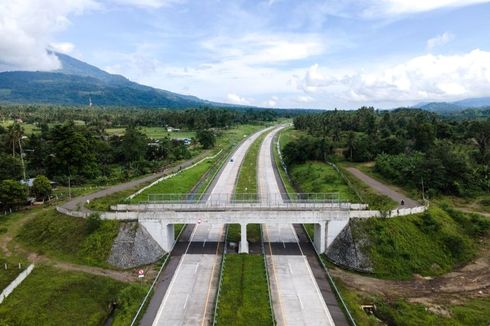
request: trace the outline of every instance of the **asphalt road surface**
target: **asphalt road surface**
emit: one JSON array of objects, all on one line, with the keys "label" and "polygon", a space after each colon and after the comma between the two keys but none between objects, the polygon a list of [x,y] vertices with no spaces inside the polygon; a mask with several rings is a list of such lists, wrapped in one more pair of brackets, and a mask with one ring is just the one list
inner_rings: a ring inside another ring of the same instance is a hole
[{"label": "asphalt road surface", "polygon": [[[278,325],[335,325],[311,269],[306,256],[304,256],[297,236],[292,224],[263,224],[264,240],[266,244],[266,258],[270,281],[273,308]],[[274,171],[275,165],[271,150],[273,137],[284,127],[280,127],[275,129],[266,136],[260,148],[258,164],[258,172],[259,192],[262,197],[274,195],[274,199],[280,198],[280,188]]]},{"label": "asphalt road surface", "polygon": [[[219,275],[219,264],[221,259],[224,231],[224,225],[216,225],[203,223],[195,226],[184,254],[180,260],[153,322],[153,325],[208,325],[212,323],[215,295],[217,290]],[[262,130],[254,134],[241,144],[232,156],[233,160],[226,163],[211,192],[211,196],[215,194],[229,194],[228,201],[234,189],[240,166],[250,146],[265,130]]]}]

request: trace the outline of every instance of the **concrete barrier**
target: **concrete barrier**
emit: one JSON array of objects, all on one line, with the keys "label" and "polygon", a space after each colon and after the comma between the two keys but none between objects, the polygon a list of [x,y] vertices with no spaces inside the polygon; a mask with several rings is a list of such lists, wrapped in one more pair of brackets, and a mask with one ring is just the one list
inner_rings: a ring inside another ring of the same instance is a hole
[{"label": "concrete barrier", "polygon": [[89,212],[85,212],[75,211],[69,210],[60,206],[57,206],[56,209],[59,213],[70,216],[75,217],[84,218],[88,217],[91,213]]},{"label": "concrete barrier", "polygon": [[28,266],[28,268],[23,271],[4,289],[0,295],[0,304],[12,293],[14,289],[22,283],[32,271],[34,267],[34,265],[32,264]]},{"label": "concrete barrier", "polygon": [[428,206],[416,206],[418,207],[410,208],[395,209],[393,210],[384,212],[375,210],[353,210],[349,212],[350,218],[365,218],[380,217],[391,218],[410,215],[417,214],[425,212],[428,208]]}]

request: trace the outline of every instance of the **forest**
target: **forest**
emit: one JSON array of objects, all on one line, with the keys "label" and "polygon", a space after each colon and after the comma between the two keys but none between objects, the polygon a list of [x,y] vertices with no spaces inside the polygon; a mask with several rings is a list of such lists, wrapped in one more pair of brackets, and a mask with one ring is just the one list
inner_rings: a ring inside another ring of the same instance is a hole
[{"label": "forest", "polygon": [[490,117],[444,116],[416,109],[399,109],[391,111],[379,111],[372,108],[364,107],[354,111],[329,111],[319,114],[311,114],[294,117],[294,128],[303,131],[304,135],[287,145],[283,152],[288,165],[302,163],[307,160],[332,161],[341,159],[353,162],[375,162],[374,170],[382,176],[401,186],[417,189],[424,187],[427,195],[446,194],[461,196],[467,196],[490,191],[489,167],[490,159]]},{"label": "forest", "polygon": [[[153,110],[118,108],[109,109],[53,106],[17,105],[0,107],[1,121],[11,121],[10,125],[0,126],[0,208],[9,209],[25,204],[28,195],[42,200],[50,195],[50,180],[62,185],[81,185],[85,184],[102,185],[117,183],[137,176],[154,172],[173,162],[190,158],[200,150],[214,147],[216,136],[220,129],[233,127],[233,125],[275,120],[277,116],[274,112],[263,110],[253,110],[241,112],[223,109],[179,110]],[[190,144],[167,136],[152,140],[139,127],[151,127],[170,128],[195,131],[195,138]],[[107,134],[107,128],[119,128],[125,131],[121,134]],[[18,181],[36,177],[34,184],[30,187]],[[36,132],[26,132],[24,126],[35,126]]]}]

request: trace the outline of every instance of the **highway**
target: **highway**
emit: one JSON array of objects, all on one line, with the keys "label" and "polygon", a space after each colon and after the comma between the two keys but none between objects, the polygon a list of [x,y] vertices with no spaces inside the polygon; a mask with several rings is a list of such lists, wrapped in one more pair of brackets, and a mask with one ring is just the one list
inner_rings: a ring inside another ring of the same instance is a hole
[{"label": "highway", "polygon": [[[303,253],[298,237],[292,224],[263,224],[264,240],[266,244],[266,258],[270,281],[273,308],[276,320],[278,325],[334,325],[334,322],[325,302],[309,264],[307,258]],[[274,137],[283,127],[275,129],[266,136],[261,146],[258,161],[258,177],[259,191],[262,197],[272,193],[278,195],[281,193],[274,170],[274,162],[271,150],[272,141]]]},{"label": "highway", "polygon": [[[219,276],[219,265],[223,249],[224,225],[202,224],[196,224],[190,236],[190,240],[170,282],[152,325],[208,325],[212,323],[212,317]],[[232,160],[226,162],[210,193],[215,194],[221,193],[232,194],[234,189],[240,166],[251,144],[263,133],[271,128],[257,132],[252,135],[240,145],[232,156]]]}]

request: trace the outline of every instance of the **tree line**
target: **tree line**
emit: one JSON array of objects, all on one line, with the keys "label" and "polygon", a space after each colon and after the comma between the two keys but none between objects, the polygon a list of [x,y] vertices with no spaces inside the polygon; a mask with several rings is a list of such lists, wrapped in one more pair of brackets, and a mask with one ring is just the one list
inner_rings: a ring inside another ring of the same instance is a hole
[{"label": "tree line", "polygon": [[[10,110],[0,111],[4,119],[13,119],[17,121],[7,127],[0,126],[0,209],[10,208],[24,204],[28,194],[40,200],[49,197],[50,180],[63,185],[72,185],[91,184],[102,185],[123,181],[136,176],[157,171],[172,162],[191,158],[193,152],[200,148],[207,149],[214,147],[216,138],[216,129],[230,127],[237,124],[274,119],[276,117],[267,113],[238,113],[227,110],[197,110],[175,111],[138,110],[126,109],[96,110],[67,107],[9,106]],[[196,131],[196,136],[191,144],[167,137],[159,139],[150,139],[138,128],[142,126],[173,127]],[[107,127],[120,127],[125,129],[124,135],[108,135],[105,131]],[[23,126],[26,122],[35,124],[37,132],[26,133]],[[30,188],[18,181],[36,177],[35,183]]]},{"label": "tree line", "polygon": [[288,144],[283,151],[288,164],[302,163],[306,160],[325,160],[334,159],[340,152],[345,160],[356,162],[374,161],[376,172],[400,185],[420,189],[423,185],[430,194],[442,193],[465,196],[490,190],[489,168],[490,156],[489,142],[490,132],[490,120],[487,116],[474,119],[451,118],[416,109],[399,109],[392,111],[378,111],[372,108],[364,107],[354,111],[330,111],[322,113],[299,116],[294,119],[294,128],[305,131],[306,135]]}]

